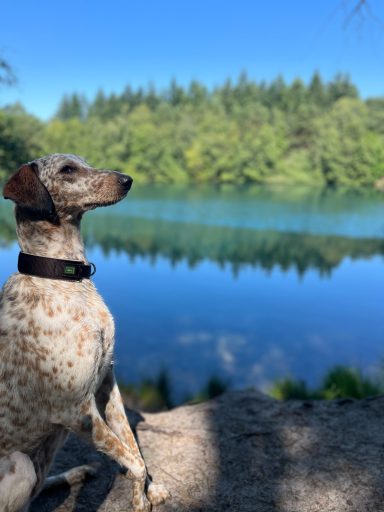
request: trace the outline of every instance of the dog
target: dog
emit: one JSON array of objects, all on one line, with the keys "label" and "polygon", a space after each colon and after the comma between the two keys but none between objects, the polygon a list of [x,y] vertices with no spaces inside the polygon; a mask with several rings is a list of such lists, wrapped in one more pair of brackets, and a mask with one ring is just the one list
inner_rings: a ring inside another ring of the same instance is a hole
[{"label": "dog", "polygon": [[132,479],[133,493],[132,509],[136,512],[146,512],[169,496],[164,486],[150,482],[145,464],[127,419],[113,369],[114,323],[112,316],[92,282],[80,232],[80,223],[84,213],[97,207],[111,205],[123,199],[131,188],[132,178],[119,172],[92,168],[79,156],[68,154],[51,154],[23,165],[4,185],[4,198],[14,201],[18,240],[24,260],[21,271],[9,276],[0,296],[0,512],[26,512],[31,501],[44,486],[63,481],[71,483],[94,471],[91,466],[81,466],[59,476],[46,478],[55,454],[71,431],[92,442],[96,449],[106,454],[125,468],[127,477]]}]

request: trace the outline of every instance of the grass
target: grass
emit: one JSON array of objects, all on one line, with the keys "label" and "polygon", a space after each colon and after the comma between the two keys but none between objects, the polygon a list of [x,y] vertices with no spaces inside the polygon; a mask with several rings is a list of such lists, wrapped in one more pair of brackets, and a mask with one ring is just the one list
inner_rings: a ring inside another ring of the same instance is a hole
[{"label": "grass", "polygon": [[[171,384],[169,374],[164,368],[155,379],[145,379],[137,385],[127,384],[123,382],[119,382],[119,387],[126,404],[130,407],[139,409],[148,412],[154,412],[172,409],[175,405],[171,397],[172,395]],[[212,376],[199,392],[194,395],[189,395],[184,398],[183,403],[194,404],[199,403],[217,397],[229,389],[229,384],[225,381],[217,376]]]},{"label": "grass", "polygon": [[[287,378],[276,380],[266,393],[270,396],[279,400],[299,399],[303,400],[314,399],[324,399],[328,400],[347,397],[359,399],[370,396],[384,394],[384,388],[383,384],[365,376],[357,369],[339,365],[332,368],[325,374],[319,386],[313,389],[309,388],[304,381]],[[172,409],[175,405],[172,400],[172,386],[168,372],[164,368],[155,379],[145,379],[137,385],[118,383],[125,401],[129,407],[149,412],[154,412]],[[230,389],[229,382],[217,376],[213,375],[197,394],[184,397],[183,404],[196,404],[216,397]]]},{"label": "grass", "polygon": [[378,395],[384,393],[382,384],[362,375],[361,371],[353,368],[338,365],[328,371],[323,378],[320,386],[314,389],[309,389],[304,381],[287,378],[276,381],[267,393],[274,398],[281,400],[294,399],[332,399],[349,397],[359,399],[369,396]]}]

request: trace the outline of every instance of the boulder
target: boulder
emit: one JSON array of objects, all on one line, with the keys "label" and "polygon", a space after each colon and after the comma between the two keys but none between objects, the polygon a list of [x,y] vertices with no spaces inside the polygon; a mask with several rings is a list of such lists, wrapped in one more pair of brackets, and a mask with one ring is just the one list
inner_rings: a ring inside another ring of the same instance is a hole
[{"label": "boulder", "polygon": [[[328,401],[306,401],[296,400],[280,402],[253,391],[227,393],[214,400],[196,405],[187,405],[165,412],[149,414],[129,413],[130,422],[135,429],[150,474],[154,481],[164,483],[172,494],[172,499],[154,508],[154,512],[209,512],[384,512],[384,397],[375,397],[361,400],[343,399]],[[131,486],[117,465],[72,435],[56,458],[53,473],[81,464],[99,461],[101,466],[96,476],[72,488],[58,488],[43,492],[33,503],[30,512],[130,512]]]}]

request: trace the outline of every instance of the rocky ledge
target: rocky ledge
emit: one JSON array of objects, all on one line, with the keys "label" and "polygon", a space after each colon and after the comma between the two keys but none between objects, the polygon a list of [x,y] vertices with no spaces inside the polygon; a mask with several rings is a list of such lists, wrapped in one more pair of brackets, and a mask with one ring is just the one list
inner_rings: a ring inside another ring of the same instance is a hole
[{"label": "rocky ledge", "polygon": [[[199,511],[222,512],[384,512],[384,396],[361,400],[343,399],[331,401],[276,401],[255,392],[231,392],[211,401],[197,405],[183,406],[168,412],[149,414],[129,413],[130,421],[134,427],[150,473],[155,481],[164,483],[173,494],[170,501],[155,508],[155,512],[195,512]],[[130,483],[120,472],[118,466],[77,439],[71,437],[58,455],[53,473],[81,464],[100,461],[101,465],[96,476],[72,488],[59,488],[44,492],[33,503],[30,512],[130,512]]]}]

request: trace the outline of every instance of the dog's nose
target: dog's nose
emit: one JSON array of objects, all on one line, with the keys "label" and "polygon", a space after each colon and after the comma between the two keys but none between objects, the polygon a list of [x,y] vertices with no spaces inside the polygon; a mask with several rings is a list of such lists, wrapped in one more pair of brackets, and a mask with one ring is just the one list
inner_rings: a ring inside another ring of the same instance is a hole
[{"label": "dog's nose", "polygon": [[131,188],[133,180],[130,176],[126,175],[120,175],[118,179],[118,181],[122,186],[128,190]]}]

